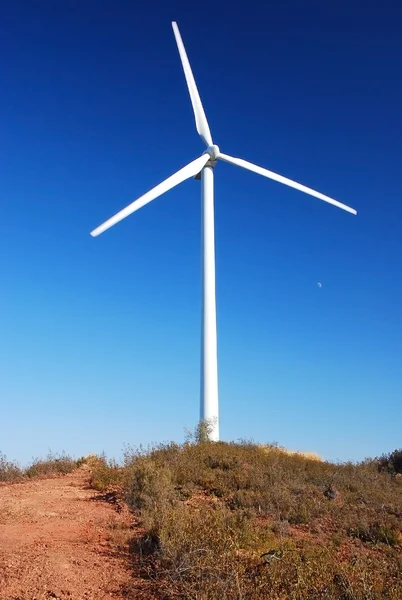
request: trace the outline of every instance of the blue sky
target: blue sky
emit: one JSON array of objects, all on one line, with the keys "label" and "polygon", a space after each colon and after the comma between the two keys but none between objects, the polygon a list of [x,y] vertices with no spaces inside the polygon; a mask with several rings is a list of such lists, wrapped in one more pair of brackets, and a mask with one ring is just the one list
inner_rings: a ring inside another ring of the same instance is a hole
[{"label": "blue sky", "polygon": [[359,209],[357,217],[261,177],[220,162],[216,170],[216,255],[221,436],[226,440],[246,438],[317,452],[329,460],[357,460],[401,447],[402,349],[402,175],[402,85],[400,76],[402,9],[398,1],[383,4],[306,2],[248,3],[238,8],[225,0],[202,12],[189,3],[86,2],[9,2],[1,8],[0,183],[1,218],[0,223],[0,391],[1,411],[0,450],[23,463],[50,450],[82,454],[103,451],[118,458],[124,445],[184,438],[184,428],[196,425],[199,412],[200,280],[200,183],[191,179],[94,240],[88,233],[98,224],[204,151],[195,129],[191,107],[170,21],[178,21],[214,138],[224,152],[245,158],[310,186]]}]

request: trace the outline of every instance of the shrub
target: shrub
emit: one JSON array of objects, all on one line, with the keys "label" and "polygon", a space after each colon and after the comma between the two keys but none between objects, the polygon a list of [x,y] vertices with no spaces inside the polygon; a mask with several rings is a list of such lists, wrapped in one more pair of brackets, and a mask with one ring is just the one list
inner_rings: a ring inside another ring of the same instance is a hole
[{"label": "shrub", "polygon": [[17,481],[21,479],[23,475],[21,468],[14,462],[8,461],[6,456],[0,452],[0,482],[10,482]]},{"label": "shrub", "polygon": [[402,449],[393,451],[391,454],[381,456],[378,460],[378,467],[380,471],[385,471],[392,475],[402,474]]},{"label": "shrub", "polygon": [[139,458],[126,479],[126,492],[125,496],[128,506],[135,512],[142,511],[152,513],[156,513],[162,510],[165,506],[170,505],[178,498],[178,494],[173,484],[173,479],[171,471],[167,468],[158,468],[156,464],[151,460],[143,459]]},{"label": "shrub", "polygon": [[[402,512],[401,482],[378,470],[377,461],[368,460],[359,464],[349,463],[336,465],[285,452],[274,445],[260,447],[251,443],[197,442],[196,435],[193,442],[188,440],[182,445],[166,444],[126,454],[123,478],[127,503],[138,516],[145,532],[132,547],[142,554],[142,563],[155,588],[155,595],[165,598],[204,600],[222,599],[275,600],[398,600],[402,597],[399,555],[400,523],[397,518]],[[334,500],[329,501],[324,492],[334,485],[339,492]],[[385,544],[380,559],[374,553],[374,544]]]},{"label": "shrub", "polygon": [[90,483],[93,488],[99,491],[103,492],[110,488],[121,485],[123,480],[123,469],[113,460],[108,460],[103,456],[100,457],[92,455],[85,462],[91,470]]},{"label": "shrub", "polygon": [[350,529],[348,533],[353,537],[356,537],[360,539],[364,542],[376,544],[377,543],[383,543],[392,546],[397,546],[399,542],[399,529],[396,523],[377,522],[366,524],[361,523],[354,529]]},{"label": "shrub", "polygon": [[30,478],[39,476],[43,476],[59,474],[66,474],[72,472],[77,466],[77,461],[64,453],[56,454],[49,452],[45,459],[34,459],[29,467],[25,471],[24,475]]}]

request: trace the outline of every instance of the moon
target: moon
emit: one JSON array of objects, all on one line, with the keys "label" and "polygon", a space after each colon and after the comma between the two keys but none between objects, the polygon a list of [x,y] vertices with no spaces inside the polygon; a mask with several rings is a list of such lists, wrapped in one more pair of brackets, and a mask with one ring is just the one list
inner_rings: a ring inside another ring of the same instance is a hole
[{"label": "moon", "polygon": [[322,283],[321,282],[317,282],[317,286],[318,288],[322,288]]}]

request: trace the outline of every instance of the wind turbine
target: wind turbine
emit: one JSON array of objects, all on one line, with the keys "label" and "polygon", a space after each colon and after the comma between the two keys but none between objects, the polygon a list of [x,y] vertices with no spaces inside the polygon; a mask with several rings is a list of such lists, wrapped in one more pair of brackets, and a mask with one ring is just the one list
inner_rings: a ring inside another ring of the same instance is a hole
[{"label": "wind turbine", "polygon": [[201,193],[202,211],[201,215],[202,239],[202,311],[201,356],[200,414],[201,422],[206,422],[210,425],[209,438],[213,441],[219,440],[218,401],[217,327],[216,322],[215,265],[214,213],[214,169],[219,159],[278,182],[315,197],[355,215],[358,214],[356,210],[332,198],[283,176],[239,158],[222,153],[217,145],[213,143],[209,127],[177,23],[173,21],[172,26],[189,92],[194,113],[197,132],[206,146],[204,153],[146,193],[121,210],[91,232],[91,236],[97,236],[148,203],[189,178],[201,179]]}]

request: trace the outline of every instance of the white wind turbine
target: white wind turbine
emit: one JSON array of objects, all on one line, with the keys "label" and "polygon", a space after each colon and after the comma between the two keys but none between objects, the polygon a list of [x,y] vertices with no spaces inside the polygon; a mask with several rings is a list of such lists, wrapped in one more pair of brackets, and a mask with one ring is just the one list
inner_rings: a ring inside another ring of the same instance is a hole
[{"label": "white wind turbine", "polygon": [[218,146],[214,144],[206,117],[177,23],[173,21],[172,25],[194,112],[196,127],[199,135],[207,147],[203,154],[120,211],[91,232],[91,236],[97,236],[151,201],[187,179],[194,177],[201,180],[202,222],[202,314],[200,416],[202,422],[208,422],[211,427],[209,434],[210,439],[216,442],[219,438],[218,401],[217,331],[216,324],[215,267],[214,215],[214,174],[213,170],[218,159],[251,171],[296,189],[356,215],[356,210],[321,193],[273,172],[242,159],[232,157],[221,152]]}]

